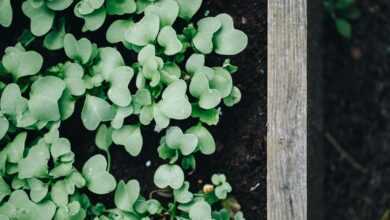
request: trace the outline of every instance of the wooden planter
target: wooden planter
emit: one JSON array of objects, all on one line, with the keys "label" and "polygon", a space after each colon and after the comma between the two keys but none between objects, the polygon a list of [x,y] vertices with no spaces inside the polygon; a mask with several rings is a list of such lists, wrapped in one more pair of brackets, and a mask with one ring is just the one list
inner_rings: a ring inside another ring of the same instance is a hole
[{"label": "wooden planter", "polygon": [[267,220],[307,220],[307,208],[307,85],[307,7],[306,0],[268,0],[268,101],[267,105],[268,111],[267,162]]}]

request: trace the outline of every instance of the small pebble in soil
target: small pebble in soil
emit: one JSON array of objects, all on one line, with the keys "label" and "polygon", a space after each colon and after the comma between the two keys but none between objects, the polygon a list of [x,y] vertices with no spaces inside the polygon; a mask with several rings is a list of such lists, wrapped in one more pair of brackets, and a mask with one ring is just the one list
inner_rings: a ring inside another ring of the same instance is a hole
[{"label": "small pebble in soil", "polygon": [[149,159],[145,164],[146,167],[150,167],[151,165],[151,161]]},{"label": "small pebble in soil", "polygon": [[362,56],[362,52],[360,48],[358,47],[352,47],[351,50],[351,55],[354,60],[360,60]]},{"label": "small pebble in soil", "polygon": [[207,184],[203,186],[203,192],[206,193],[210,193],[214,191],[214,186],[210,184]]},{"label": "small pebble in soil", "polygon": [[247,22],[247,21],[246,17],[242,17],[241,19],[241,23],[244,24],[248,23]]}]

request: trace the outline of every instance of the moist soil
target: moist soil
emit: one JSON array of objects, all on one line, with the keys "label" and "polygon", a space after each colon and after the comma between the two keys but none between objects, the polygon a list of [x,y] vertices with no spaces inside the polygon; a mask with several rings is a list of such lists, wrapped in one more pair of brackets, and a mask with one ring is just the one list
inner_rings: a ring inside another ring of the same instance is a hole
[{"label": "moist soil", "polygon": [[[390,207],[390,95],[390,23],[388,17],[390,13],[390,2],[386,0],[362,0],[358,2],[363,15],[357,20],[353,22],[353,32],[352,39],[348,40],[342,39],[335,31],[334,24],[326,19],[323,43],[324,88],[323,92],[324,104],[324,129],[334,140],[332,145],[328,140],[324,142],[324,147],[326,162],[324,198],[327,216],[325,219],[344,220],[348,219],[361,220],[389,220],[383,215]],[[341,151],[345,152],[350,156],[342,156]]]},{"label": "moist soil", "polygon": [[[206,13],[213,15],[224,12],[233,16],[236,27],[245,31],[249,38],[249,47],[239,55],[232,57],[232,63],[240,68],[233,76],[235,83],[243,93],[242,101],[233,108],[223,108],[219,125],[210,127],[217,144],[217,152],[211,156],[197,158],[197,170],[188,177],[195,190],[199,190],[206,183],[210,182],[210,178],[213,173],[225,173],[233,188],[233,196],[238,200],[248,220],[255,220],[266,219],[266,94],[266,35],[267,10],[266,0],[205,0],[198,17],[199,19]],[[158,159],[157,149],[161,135],[154,133],[153,125],[142,129],[145,143],[141,155],[135,158],[128,155],[123,148],[114,146],[111,148],[112,162],[111,171],[116,178],[126,180],[135,178],[141,183],[144,197],[157,188],[153,184],[153,175],[155,170],[162,161]],[[61,135],[70,139],[72,143],[72,148],[76,155],[76,165],[79,169],[89,157],[99,152],[94,145],[94,132],[89,132],[83,127],[79,116],[80,112],[75,112],[74,116],[63,123],[61,130]],[[71,26],[69,31],[78,37],[87,37],[100,46],[112,46],[105,41],[105,30],[114,18],[110,17],[99,31],[91,33],[81,33],[82,20],[70,15],[73,11],[69,10],[60,15],[69,18]],[[25,27],[29,27],[29,22],[17,6],[15,14],[15,22],[10,29],[0,28],[1,41],[0,46],[2,52],[6,46],[14,45]],[[39,51],[44,57],[46,67],[56,64],[65,60],[64,51],[49,51],[42,49],[42,39],[36,39],[29,48]],[[135,62],[137,56],[116,44],[128,64]],[[112,207],[112,195],[100,196],[91,195],[94,202],[101,202]],[[221,65],[223,61],[220,57],[212,56],[207,59],[208,65]],[[192,121],[181,125],[184,128],[196,122]],[[78,101],[77,106],[78,111],[82,108],[82,102]],[[128,123],[136,122],[135,118],[129,118]],[[151,162],[151,166],[146,166],[147,161]]]}]

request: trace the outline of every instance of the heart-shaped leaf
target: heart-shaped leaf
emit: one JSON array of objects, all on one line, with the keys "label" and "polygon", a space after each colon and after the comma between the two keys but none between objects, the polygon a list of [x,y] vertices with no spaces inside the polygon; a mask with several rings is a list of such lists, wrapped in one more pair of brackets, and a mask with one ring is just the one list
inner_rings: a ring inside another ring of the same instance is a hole
[{"label": "heart-shaped leaf", "polygon": [[134,75],[133,69],[130,67],[126,66],[123,66],[115,68],[110,76],[109,83],[110,81],[111,86],[107,93],[109,98],[112,102],[118,106],[123,107],[125,107],[129,105],[131,101],[131,95],[130,91],[128,87],[130,82]]},{"label": "heart-shaped leaf", "polygon": [[23,2],[22,7],[23,12],[26,16],[30,18],[31,22],[30,27],[32,33],[37,36],[42,36],[49,32],[50,29],[52,28],[55,16],[55,13],[48,8],[47,8],[45,4],[40,5],[42,6],[37,7],[33,7],[32,3],[31,2],[33,1],[27,1]]},{"label": "heart-shaped leaf", "polygon": [[135,0],[107,0],[106,3],[106,9],[108,14],[113,15],[118,15],[131,14],[135,12],[136,10],[136,5]]},{"label": "heart-shaped leaf", "polygon": [[214,68],[214,76],[210,82],[210,88],[218,90],[222,98],[224,98],[230,95],[232,91],[233,87],[233,81],[231,75],[228,71],[223,68],[219,67],[215,67],[217,68]]},{"label": "heart-shaped leaf", "polygon": [[158,36],[158,44],[164,48],[164,54],[168,55],[168,56],[177,54],[178,53],[182,50],[183,46],[176,34],[176,31],[170,26],[166,26],[162,28]]},{"label": "heart-shaped leaf", "polygon": [[88,130],[96,130],[100,123],[112,120],[114,118],[115,114],[114,108],[106,101],[105,100],[95,96],[87,95],[84,104],[81,114],[81,118],[84,125]]},{"label": "heart-shaped leaf", "polygon": [[28,106],[34,118],[43,121],[56,121],[60,120],[61,116],[58,102],[59,102],[65,88],[65,83],[59,78],[52,76],[46,76],[39,79],[32,84],[30,94],[30,99],[28,102]]},{"label": "heart-shaped leaf", "polygon": [[212,220],[211,211],[212,213],[211,206],[206,202],[201,200],[192,205],[189,211],[189,216],[191,220]]},{"label": "heart-shaped leaf", "polygon": [[208,90],[204,91],[200,97],[199,102],[199,106],[204,109],[208,110],[209,109],[216,108],[214,107],[218,106],[221,101],[221,96],[219,91],[215,89],[206,89]]},{"label": "heart-shaped leaf", "polygon": [[186,156],[192,153],[196,148],[198,144],[198,140],[196,135],[190,134],[183,134],[182,130],[178,127],[169,127],[171,128],[167,129],[166,136],[166,142],[167,146],[173,149],[177,149],[181,151],[182,155]]},{"label": "heart-shaped leaf", "polygon": [[125,39],[125,34],[127,31],[134,23],[132,20],[116,20],[111,24],[107,30],[106,34],[106,38],[109,43],[116,43],[123,42]]},{"label": "heart-shaped leaf", "polygon": [[180,17],[188,21],[193,17],[200,8],[202,4],[202,0],[190,0],[192,1],[184,0],[176,0],[179,5],[179,17]]},{"label": "heart-shaped leaf", "polygon": [[0,108],[3,113],[7,115],[15,116],[20,114],[27,109],[27,101],[26,99],[22,97],[20,89],[18,85],[13,83],[11,83],[6,86],[3,91],[1,96],[0,103]]},{"label": "heart-shaped leaf", "polygon": [[225,97],[223,100],[225,105],[229,107],[231,107],[238,103],[239,101],[240,103],[241,97],[242,96],[240,91],[239,88],[238,88],[234,86],[229,96]]},{"label": "heart-shaped leaf", "polygon": [[93,71],[95,75],[99,75],[103,76],[104,80],[108,81],[110,80],[111,74],[116,67],[124,66],[125,64],[122,56],[117,49],[109,47],[104,47],[106,48],[99,48],[99,55],[98,59],[99,59],[98,63],[93,67]]},{"label": "heart-shaped leaf", "polygon": [[180,203],[186,203],[190,202],[193,198],[193,194],[190,192],[189,191],[190,183],[186,181],[179,189],[173,191],[173,193],[175,201],[179,202]]},{"label": "heart-shaped leaf", "polygon": [[0,25],[5,26],[3,27],[8,27],[11,25],[13,17],[13,12],[12,7],[10,1],[11,0],[1,0],[0,3]]},{"label": "heart-shaped leaf", "polygon": [[192,107],[186,95],[187,86],[184,80],[177,80],[169,85],[164,91],[162,95],[162,99],[160,109],[163,114],[172,119],[181,120],[188,118],[191,115]]},{"label": "heart-shaped leaf", "polygon": [[49,146],[45,143],[41,141],[31,148],[27,156],[23,159],[19,161],[18,166],[18,178],[21,179],[26,179],[34,177],[40,178],[41,177],[45,177],[48,173],[48,162],[50,158]]},{"label": "heart-shaped leaf", "polygon": [[92,50],[93,50],[91,42],[87,39],[86,38],[82,38],[78,40],[71,34],[66,34],[64,38],[64,49],[66,54],[69,58],[77,61],[81,63],[82,64],[86,64],[90,59],[92,54]]},{"label": "heart-shaped leaf", "polygon": [[153,43],[157,37],[160,27],[160,20],[158,16],[154,14],[148,14],[143,17],[140,21],[136,23],[132,26],[130,28],[126,33],[125,36],[126,41],[137,46],[144,46],[150,43]]},{"label": "heart-shaped leaf", "polygon": [[140,186],[138,181],[136,180],[131,180],[126,184],[122,181],[120,181],[115,192],[114,200],[116,207],[120,209],[121,210],[129,212],[133,211],[133,207],[138,198],[140,194]]},{"label": "heart-shaped leaf", "polygon": [[27,138],[27,134],[26,132],[22,132],[18,134],[17,134],[15,138],[10,142],[6,145],[7,157],[8,162],[13,163],[17,163],[23,158],[24,154],[26,138]]},{"label": "heart-shaped leaf", "polygon": [[145,15],[153,14],[159,16],[160,20],[160,23],[161,27],[173,25],[179,13],[179,7],[178,3],[174,0],[160,0],[155,3],[148,6],[144,11]]},{"label": "heart-shaped leaf", "polygon": [[135,125],[126,125],[119,129],[117,129],[113,130],[112,135],[112,139],[115,144],[124,146],[126,150],[130,155],[134,156],[138,156],[142,150],[143,140],[141,132],[140,127]]},{"label": "heart-shaped leaf", "polygon": [[222,26],[220,31],[216,35],[214,39],[215,45],[215,53],[222,55],[234,55],[239,53],[245,49],[248,43],[248,39],[247,35],[243,32],[234,28],[234,24],[233,19],[230,15],[226,14],[221,14],[215,17],[221,22]]},{"label": "heart-shaped leaf", "polygon": [[154,177],[154,182],[156,186],[163,189],[169,186],[173,189],[178,189],[183,185],[184,181],[184,173],[182,169],[179,166],[175,165],[168,164],[164,164],[159,167],[156,171]]},{"label": "heart-shaped leaf", "polygon": [[72,153],[71,148],[71,144],[69,140],[65,138],[59,138],[55,140],[52,143],[50,150],[50,152],[52,156],[54,161],[56,162],[61,159],[60,158],[69,154]]},{"label": "heart-shaped leaf", "polygon": [[103,7],[105,0],[82,0],[78,2],[75,7],[75,12],[77,12],[77,14],[86,15],[90,14],[94,11],[102,7]]},{"label": "heart-shaped leaf", "polygon": [[48,184],[46,184],[40,180],[35,178],[33,178],[27,180],[30,190],[30,194],[31,200],[37,203],[38,203],[43,200],[46,196],[48,192]]},{"label": "heart-shaped leaf", "polygon": [[193,134],[197,136],[199,141],[198,143],[198,147],[201,152],[206,155],[209,155],[214,153],[216,149],[216,147],[214,139],[210,132],[204,127],[202,125],[198,124],[198,125],[192,127],[187,130],[186,133],[191,134]]},{"label": "heart-shaped leaf", "polygon": [[103,155],[95,155],[88,160],[83,166],[82,173],[85,178],[87,182],[87,188],[93,193],[101,195],[106,194],[111,192],[115,189],[116,185],[116,181],[114,177],[110,173],[106,171],[107,167],[107,162]]},{"label": "heart-shaped leaf", "polygon": [[86,90],[85,84],[83,80],[84,73],[84,69],[80,65],[76,63],[71,63],[69,62],[65,64],[64,69],[64,80],[68,89],[69,89],[72,95],[76,96],[80,96],[84,94]]},{"label": "heart-shaped leaf", "polygon": [[102,124],[99,128],[96,134],[95,141],[96,146],[100,149],[107,152],[112,143],[112,129],[107,127],[106,125]]},{"label": "heart-shaped leaf", "polygon": [[188,73],[193,74],[199,70],[200,68],[204,67],[205,63],[205,56],[202,54],[193,53],[188,59],[185,65],[185,68]]},{"label": "heart-shaped leaf", "polygon": [[195,36],[192,41],[196,49],[200,51],[201,53],[208,54],[212,52],[214,48],[213,43],[213,38],[215,33],[220,29],[222,25],[220,20],[214,17],[207,17],[202,19],[197,22],[198,30],[197,34]]},{"label": "heart-shaped leaf", "polygon": [[41,55],[34,51],[26,51],[22,48],[11,47],[6,49],[5,54],[2,59],[2,63],[6,71],[12,74],[15,79],[17,79],[25,76],[34,75],[39,72],[41,68],[43,63],[43,59]]}]

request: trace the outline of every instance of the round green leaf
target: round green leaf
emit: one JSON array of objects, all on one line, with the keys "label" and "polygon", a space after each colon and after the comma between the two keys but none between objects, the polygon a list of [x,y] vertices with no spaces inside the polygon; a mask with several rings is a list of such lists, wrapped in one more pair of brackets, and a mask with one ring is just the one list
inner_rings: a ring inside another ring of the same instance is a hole
[{"label": "round green leaf", "polygon": [[162,95],[162,99],[160,109],[163,114],[170,118],[178,120],[182,120],[187,118],[191,115],[192,107],[186,95],[187,85],[183,80],[177,80],[169,85],[164,91]]},{"label": "round green leaf", "polygon": [[215,45],[215,53],[222,55],[234,55],[239,53],[245,49],[248,43],[248,39],[247,35],[243,32],[234,28],[234,24],[233,19],[230,15],[226,14],[221,14],[215,17],[221,22],[222,26],[220,31],[216,35],[214,39]]},{"label": "round green leaf", "polygon": [[31,1],[27,1],[23,2],[22,7],[23,12],[26,16],[30,18],[31,22],[30,27],[32,33],[37,36],[42,36],[49,32],[50,29],[52,28],[55,16],[54,12],[47,8],[45,4],[43,4],[39,7],[35,8],[32,6]]},{"label": "round green leaf", "polygon": [[178,189],[183,185],[184,181],[184,173],[182,169],[178,166],[176,165],[164,164],[166,165],[161,165],[156,171],[154,177],[154,182],[157,187],[162,188],[170,187],[173,189]]},{"label": "round green leaf", "polygon": [[101,195],[106,194],[111,192],[115,189],[116,185],[116,180],[111,174],[106,171],[107,167],[107,162],[103,155],[95,155],[88,160],[84,165],[82,171],[83,175],[87,181],[87,188],[93,193]]},{"label": "round green leaf", "polygon": [[190,183],[186,181],[179,189],[173,191],[173,193],[175,201],[179,202],[180,203],[186,203],[190,202],[193,198],[193,194],[190,192],[189,191]]},{"label": "round green leaf", "polygon": [[211,211],[211,206],[206,202],[201,200],[192,205],[189,211],[189,215],[191,220],[212,220]]},{"label": "round green leaf", "polygon": [[173,25],[179,13],[179,7],[178,3],[174,0],[160,0],[155,3],[148,6],[144,11],[145,15],[153,14],[159,16],[160,20],[160,23],[161,27]]},{"label": "round green leaf", "polygon": [[209,131],[204,127],[199,124],[190,128],[186,131],[186,133],[193,134],[197,136],[199,141],[198,143],[198,147],[203,154],[208,155],[212,154],[215,152],[216,148],[215,142],[213,137]]},{"label": "round green leaf", "polygon": [[166,26],[162,28],[158,36],[158,42],[164,49],[164,54],[168,55],[168,56],[177,54],[178,53],[182,50],[183,46],[176,34],[176,31],[170,26]]},{"label": "round green leaf", "polygon": [[124,211],[129,211],[127,212],[133,211],[133,206],[137,200],[140,194],[140,186],[138,181],[136,180],[131,180],[126,184],[122,181],[120,181],[115,192],[114,201],[117,208]]},{"label": "round green leaf", "polygon": [[39,79],[33,83],[31,87],[30,98],[28,102],[28,106],[30,111],[34,118],[44,121],[56,121],[60,120],[61,116],[58,102],[59,102],[65,88],[65,83],[59,78],[52,76],[46,76]]},{"label": "round green leaf", "polygon": [[96,130],[100,123],[112,120],[114,118],[115,114],[114,108],[106,101],[105,100],[95,96],[87,95],[84,104],[81,114],[81,118],[84,125],[88,130]]},{"label": "round green leaf", "polygon": [[125,39],[125,34],[127,31],[134,23],[132,20],[116,20],[111,24],[107,30],[106,34],[106,38],[109,43],[116,43],[123,42]]},{"label": "round green leaf", "polygon": [[124,146],[126,150],[130,155],[134,156],[138,156],[142,150],[143,140],[141,132],[140,127],[135,125],[126,125],[119,129],[117,129],[113,130],[112,135],[112,139],[115,144]]},{"label": "round green leaf", "polygon": [[160,20],[158,16],[154,14],[148,14],[143,17],[140,21],[136,23],[132,26],[130,28],[126,33],[125,36],[126,41],[137,46],[144,46],[150,43],[154,42],[158,34],[160,27]]}]

